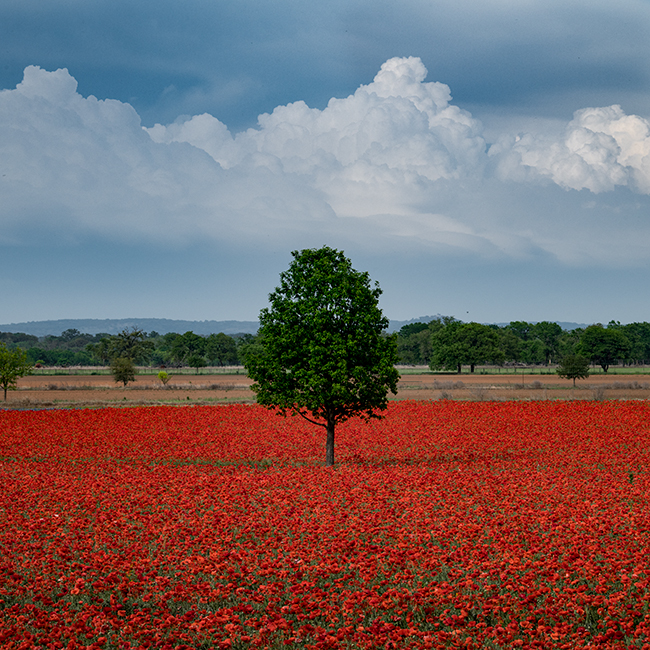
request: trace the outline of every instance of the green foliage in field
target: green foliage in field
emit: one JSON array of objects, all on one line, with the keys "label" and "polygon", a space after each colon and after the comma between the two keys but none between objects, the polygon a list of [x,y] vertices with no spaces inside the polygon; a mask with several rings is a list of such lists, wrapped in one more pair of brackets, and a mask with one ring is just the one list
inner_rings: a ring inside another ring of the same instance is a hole
[{"label": "green foliage in field", "polygon": [[21,348],[16,348],[12,350],[7,349],[4,343],[0,343],[0,387],[4,392],[4,399],[6,402],[8,390],[15,390],[17,385],[17,379],[30,373],[33,365],[30,363],[26,354]]},{"label": "green foliage in field", "polygon": [[122,382],[125,388],[129,382],[135,380],[135,367],[132,359],[125,357],[116,357],[111,362],[110,368],[116,382]]},{"label": "green foliage in field", "polygon": [[349,259],[341,252],[327,247],[293,252],[294,261],[280,277],[280,285],[269,297],[270,307],[260,311],[260,348],[249,348],[246,365],[259,404],[286,414],[297,414],[327,430],[326,466],[334,465],[334,432],[337,424],[355,416],[367,419],[379,416],[379,412],[386,409],[388,392],[396,393],[399,375],[394,366],[397,362],[396,337],[384,334],[390,322],[383,315],[378,305],[381,290],[376,282],[374,288],[367,273],[354,270]]},{"label": "green foliage in field", "polygon": [[556,371],[559,376],[574,380],[573,381],[574,388],[575,386],[576,379],[586,379],[589,375],[589,360],[581,355],[571,354],[562,359]]}]

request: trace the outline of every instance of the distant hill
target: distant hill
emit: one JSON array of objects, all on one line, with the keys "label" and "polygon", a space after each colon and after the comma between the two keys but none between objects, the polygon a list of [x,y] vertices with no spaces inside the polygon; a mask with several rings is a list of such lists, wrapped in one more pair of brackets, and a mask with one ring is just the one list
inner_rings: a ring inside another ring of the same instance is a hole
[{"label": "distant hill", "polygon": [[[148,333],[154,330],[162,335],[170,332],[181,333],[191,331],[200,335],[207,335],[222,332],[229,335],[249,333],[254,335],[257,331],[260,324],[256,321],[237,321],[233,320],[225,321],[197,321],[150,318],[132,318],[130,319],[67,319],[23,322],[4,324],[0,324],[0,332],[18,332],[41,337],[50,335],[59,336],[68,329],[76,329],[83,333],[92,334],[116,334],[127,328],[138,328]],[[398,331],[403,325],[415,322],[430,322],[435,316],[425,316],[420,318],[403,321],[390,321],[389,332]]]},{"label": "distant hill", "polygon": [[[583,323],[552,321],[560,326],[563,330],[568,331],[580,328],[584,329],[584,328],[588,327],[591,323],[587,324]],[[497,323],[498,327],[503,327],[510,324],[508,323]],[[530,321],[530,324],[535,324],[539,321]]]},{"label": "distant hill", "polygon": [[584,329],[590,325],[590,324],[570,322],[556,322],[564,330],[568,331],[580,328]]},{"label": "distant hill", "polygon": [[[162,335],[170,332],[181,333],[189,331],[202,335],[222,332],[229,335],[250,333],[255,334],[259,326],[258,321],[238,321],[234,320],[220,321],[208,320],[198,321],[152,318],[133,318],[131,319],[68,319],[24,322],[4,324],[0,324],[0,332],[24,333],[40,337],[51,335],[57,336],[69,329],[76,329],[83,333],[95,335],[100,333],[115,334],[127,328],[138,328],[148,333],[154,331]],[[398,332],[404,325],[420,322],[427,323],[441,315],[425,316],[408,320],[390,320],[389,332]],[[569,322],[557,322],[565,331],[588,325]],[[508,323],[498,323],[502,327]]]},{"label": "distant hill", "polygon": [[229,335],[248,333],[255,334],[259,326],[257,321],[193,321],[150,318],[132,318],[130,319],[68,319],[24,322],[20,323],[0,324],[0,331],[7,332],[20,332],[40,337],[50,335],[58,336],[64,331],[71,329],[76,329],[83,333],[95,335],[100,333],[115,334],[127,328],[138,328],[148,333],[154,330],[162,335],[170,332],[181,333],[189,331],[202,335],[222,332]]},{"label": "distant hill", "polygon": [[428,323],[437,318],[440,318],[440,314],[435,316],[422,316],[420,317],[402,321],[396,320],[391,320],[388,329],[389,333],[397,332],[405,325],[416,323]]}]

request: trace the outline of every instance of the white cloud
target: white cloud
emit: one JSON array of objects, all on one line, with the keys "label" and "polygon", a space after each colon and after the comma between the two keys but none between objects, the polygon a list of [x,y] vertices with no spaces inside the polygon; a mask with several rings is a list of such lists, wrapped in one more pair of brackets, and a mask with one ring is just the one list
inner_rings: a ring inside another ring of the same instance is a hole
[{"label": "white cloud", "polygon": [[577,111],[560,138],[540,138],[530,134],[521,135],[515,138],[503,138],[491,148],[490,154],[498,157],[497,175],[504,180],[523,180],[537,175],[550,179],[562,187],[576,190],[587,189],[595,193],[610,191],[617,186],[628,186],[639,193],[650,194],[650,123],[641,117],[626,115],[618,105],[602,108],[588,108]]},{"label": "white cloud", "polygon": [[[384,64],[372,83],[361,87],[352,96],[342,99],[332,99],[324,110],[311,109],[302,101],[276,108],[272,113],[259,116],[259,129],[250,129],[232,137],[224,125],[209,115],[196,116],[182,123],[165,126],[157,125],[148,131],[156,142],[188,142],[206,151],[226,169],[246,164],[264,165],[275,171],[306,176],[314,187],[325,192],[339,216],[358,216],[377,213],[373,206],[378,187],[391,185],[391,193],[409,193],[418,183],[443,179],[454,179],[481,172],[486,145],[480,134],[481,124],[459,108],[450,104],[450,89],[442,83],[425,83],[426,69],[419,59],[411,57],[406,59],[391,59]],[[363,208],[355,198],[350,203],[347,197],[360,195],[369,202]],[[402,197],[396,196],[394,208],[403,203]]]},{"label": "white cloud", "polygon": [[[387,60],[373,80],[348,97],[332,99],[322,111],[297,101],[260,116],[258,128],[233,134],[216,117],[204,114],[143,130],[138,115],[128,103],[79,96],[75,79],[65,70],[50,72],[31,66],[15,90],[0,91],[0,222],[4,241],[24,241],[38,232],[73,238],[96,233],[116,239],[180,242],[215,240],[275,242],[287,247],[353,241],[374,250],[415,247],[433,252],[458,251],[487,258],[550,255],[570,264],[607,260],[613,264],[648,258],[647,227],[637,219],[650,202],[650,132],[647,120],[624,114],[619,106],[578,110],[560,138],[523,133],[516,138],[502,137],[488,151],[480,122],[452,103],[450,89],[442,83],[425,81],[427,71],[419,58],[410,57]],[[615,216],[597,193],[610,193],[622,186],[637,193],[635,201],[641,206]],[[575,199],[576,189],[592,192],[595,206],[584,207]]]},{"label": "white cloud", "polygon": [[206,236],[227,239],[259,231],[260,220],[267,219],[272,225],[276,216],[271,206],[288,221],[297,218],[296,208],[316,219],[329,212],[327,206],[312,196],[313,191],[297,186],[290,177],[278,177],[265,169],[225,170],[198,148],[178,143],[158,144],[142,129],[138,115],[130,105],[116,101],[82,97],[76,93],[76,82],[65,69],[51,73],[32,66],[26,69],[23,82],[13,91],[0,91],[0,175],[3,204],[0,208],[3,240],[13,241],[36,236],[34,230],[72,239],[95,233],[121,240],[197,241]]}]

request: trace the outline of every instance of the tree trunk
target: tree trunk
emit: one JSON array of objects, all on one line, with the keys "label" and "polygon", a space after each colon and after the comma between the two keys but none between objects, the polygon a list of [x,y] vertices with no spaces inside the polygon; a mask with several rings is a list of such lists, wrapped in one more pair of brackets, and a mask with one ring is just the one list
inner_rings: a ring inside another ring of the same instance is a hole
[{"label": "tree trunk", "polygon": [[459,364],[461,363],[457,364],[457,374],[461,374],[461,364]]},{"label": "tree trunk", "polygon": [[470,364],[470,373],[474,373],[475,368],[475,364],[471,363],[473,364]]},{"label": "tree trunk", "polygon": [[327,425],[326,429],[327,431],[326,450],[326,458],[325,467],[334,467],[334,451],[335,429],[335,420],[333,417],[329,416],[327,421]]}]

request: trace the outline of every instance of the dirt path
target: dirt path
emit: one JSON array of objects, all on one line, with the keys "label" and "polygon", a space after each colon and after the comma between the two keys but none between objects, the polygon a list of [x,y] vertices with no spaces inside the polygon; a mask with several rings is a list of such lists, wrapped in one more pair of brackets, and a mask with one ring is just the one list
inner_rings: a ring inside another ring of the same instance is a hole
[{"label": "dirt path", "polygon": [[453,399],[478,401],[487,400],[525,400],[568,399],[596,400],[611,399],[650,399],[650,375],[594,375],[585,380],[577,380],[575,390],[571,381],[552,374],[546,375],[499,375],[462,374],[464,375],[403,375],[399,384],[398,399]]},{"label": "dirt path", "polygon": [[[138,375],[126,388],[115,384],[110,375],[33,375],[21,378],[18,383],[18,391],[9,391],[6,403],[0,400],[0,408],[39,408],[73,406],[115,406],[143,404],[201,404],[239,402],[254,402],[255,398],[250,388],[251,380],[243,374],[220,375],[172,375],[166,388],[155,375]],[[578,381],[576,389],[572,389],[572,382],[554,375],[491,375],[471,374],[453,375],[403,374],[398,386],[398,395],[392,399],[433,400],[446,399],[482,401],[486,400],[595,399],[650,399],[650,375],[594,375],[586,380]]]},{"label": "dirt path", "polygon": [[53,376],[33,375],[21,378],[18,383],[18,390],[8,394],[7,406],[38,407],[71,405],[76,406],[98,406],[173,403],[202,403],[254,401],[254,395],[250,389],[251,381],[244,375],[221,375],[184,375],[172,376],[167,386],[163,385],[155,375],[137,375],[135,381],[125,387],[115,383],[111,375],[79,375]]}]

